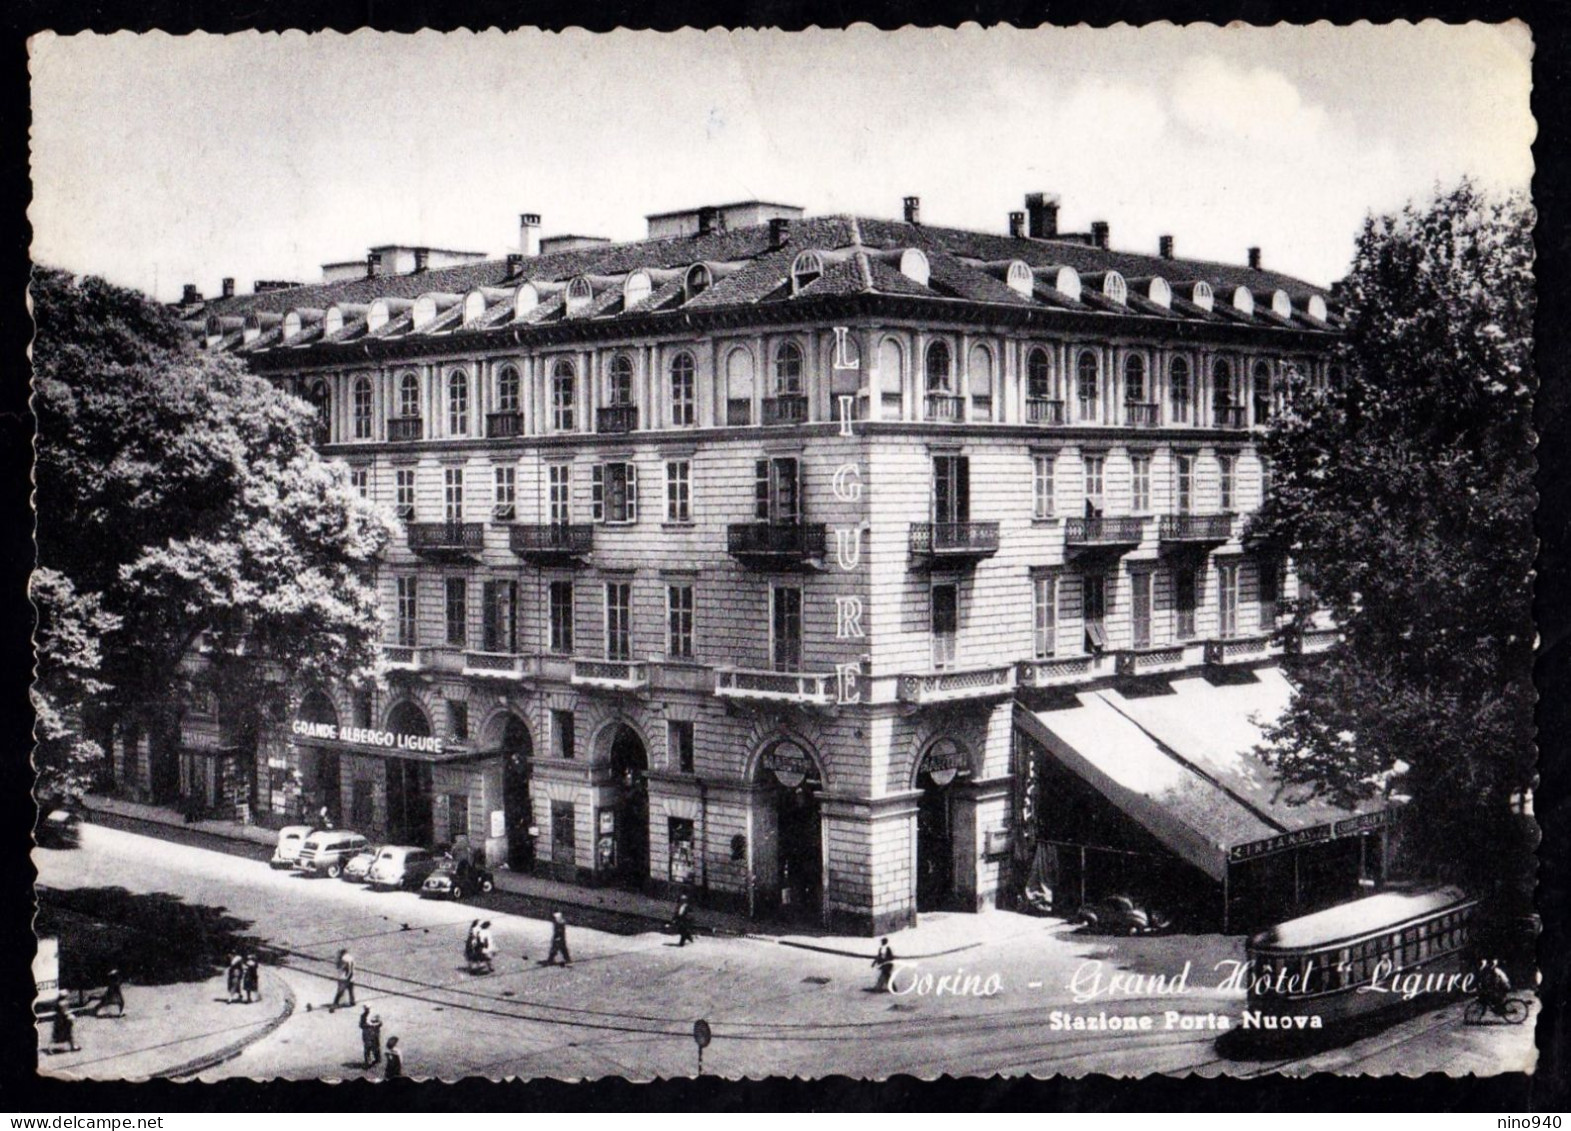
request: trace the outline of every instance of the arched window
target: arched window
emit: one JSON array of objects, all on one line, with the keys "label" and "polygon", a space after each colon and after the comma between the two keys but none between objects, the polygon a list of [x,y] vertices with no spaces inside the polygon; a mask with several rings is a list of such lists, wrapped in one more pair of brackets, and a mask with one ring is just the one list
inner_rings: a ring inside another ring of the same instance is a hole
[{"label": "arched window", "polygon": [[315,411],[318,434],[317,442],[325,442],[328,438],[328,430],[330,426],[330,393],[326,381],[318,380],[310,385],[307,394],[307,399]]},{"label": "arched window", "polygon": [[630,406],[633,402],[634,366],[631,358],[626,354],[615,354],[611,360],[608,371],[607,384],[608,403],[612,406]]},{"label": "arched window", "polygon": [[992,419],[993,393],[993,358],[991,352],[981,345],[974,345],[970,351],[967,369],[967,385],[972,407],[972,420],[988,420]]},{"label": "arched window", "polygon": [[505,365],[497,373],[497,412],[515,412],[519,411],[520,385],[520,376],[517,368],[511,365]]},{"label": "arched window", "polygon": [[1127,304],[1127,285],[1122,275],[1115,271],[1109,271],[1105,276],[1103,282],[1103,293],[1106,298],[1119,305]]},{"label": "arched window", "polygon": [[1235,404],[1232,371],[1230,364],[1225,360],[1219,359],[1214,363],[1212,376],[1214,393],[1213,397],[1214,405],[1218,408],[1230,408]]},{"label": "arched window", "polygon": [[753,361],[751,353],[746,348],[737,348],[728,355],[726,363],[726,385],[727,407],[726,423],[730,425],[746,425],[752,423]]},{"label": "arched window", "polygon": [[406,373],[400,378],[399,389],[399,417],[404,418],[418,418],[420,414],[420,392],[418,376],[414,373]]},{"label": "arched window", "polygon": [[1191,419],[1191,406],[1193,399],[1193,385],[1190,364],[1185,357],[1179,356],[1173,358],[1169,366],[1171,420],[1175,423],[1189,423]]},{"label": "arched window", "polygon": [[952,392],[952,360],[948,343],[940,339],[928,344],[925,361],[926,387],[927,392],[946,394]]},{"label": "arched window", "polygon": [[1138,353],[1131,353],[1126,357],[1124,365],[1124,398],[1127,403],[1147,403],[1146,364],[1144,356]]},{"label": "arched window", "polygon": [[1027,397],[1033,400],[1046,400],[1052,398],[1052,376],[1050,355],[1046,349],[1038,347],[1030,351],[1027,360]]},{"label": "arched window", "polygon": [[565,298],[565,312],[569,317],[577,315],[588,310],[594,297],[593,287],[588,280],[580,276],[573,279],[567,287]]},{"label": "arched window", "polygon": [[672,425],[680,427],[693,425],[696,420],[695,393],[696,384],[694,359],[690,353],[680,352],[672,360],[670,366],[670,398]]},{"label": "arched window", "polygon": [[359,439],[370,439],[373,435],[373,392],[370,380],[363,376],[355,379],[352,386],[352,409],[354,438]]},{"label": "arched window", "polygon": [[1099,365],[1095,352],[1088,349],[1079,354],[1076,367],[1076,395],[1078,407],[1078,419],[1082,421],[1096,421],[1099,415]]},{"label": "arched window", "polygon": [[823,272],[823,262],[821,256],[812,251],[803,251],[796,257],[792,267],[793,294],[798,293],[820,277]]},{"label": "arched window", "polygon": [[803,357],[801,349],[796,343],[788,341],[782,344],[777,351],[775,369],[775,396],[781,396],[801,394],[802,388]]},{"label": "arched window", "polygon": [[1273,414],[1273,393],[1271,373],[1268,365],[1264,361],[1256,363],[1253,371],[1252,382],[1253,417],[1256,424],[1265,424]]},{"label": "arched window", "polygon": [[556,431],[572,431],[575,427],[575,391],[576,375],[572,363],[565,359],[560,359],[555,364],[552,375],[551,386],[551,395],[553,427]]},{"label": "arched window", "polygon": [[469,384],[466,373],[460,369],[450,373],[448,381],[448,434],[456,436],[467,435],[469,430]]},{"label": "arched window", "polygon": [[904,353],[900,344],[895,338],[887,337],[880,342],[878,352],[878,369],[881,394],[897,406],[903,394]]},{"label": "arched window", "polygon": [[712,273],[705,264],[695,264],[688,270],[684,282],[684,301],[690,301],[700,295],[712,285]]}]

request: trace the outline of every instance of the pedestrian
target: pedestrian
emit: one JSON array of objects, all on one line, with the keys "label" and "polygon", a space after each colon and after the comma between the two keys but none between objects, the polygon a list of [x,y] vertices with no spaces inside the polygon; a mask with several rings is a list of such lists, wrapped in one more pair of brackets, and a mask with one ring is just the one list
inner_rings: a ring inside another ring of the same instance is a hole
[{"label": "pedestrian", "polygon": [[353,954],[346,948],[340,950],[337,961],[337,987],[334,998],[330,1006],[330,1012],[335,1011],[346,994],[349,1007],[355,1005],[354,983],[356,963]]},{"label": "pedestrian", "polygon": [[245,998],[245,1003],[249,1004],[256,1000],[260,1000],[259,977],[259,965],[255,954],[247,955],[243,970],[243,986]]},{"label": "pedestrian", "polygon": [[117,1017],[123,1017],[125,1013],[125,1003],[120,972],[116,969],[111,969],[108,973],[104,992],[94,1009],[94,1017],[101,1016],[103,1011],[111,1004],[118,1009]]},{"label": "pedestrian", "polygon": [[480,927],[480,920],[476,919],[471,922],[464,945],[464,955],[466,964],[472,974],[478,960]]},{"label": "pedestrian", "polygon": [[885,937],[880,940],[880,945],[872,963],[878,970],[878,978],[874,988],[875,992],[889,992],[895,965],[895,955],[889,944],[889,939]]},{"label": "pedestrian", "polygon": [[362,1034],[364,1066],[368,1069],[382,1060],[381,1036],[382,1022],[379,1015],[371,1013],[371,1007],[368,1005],[362,1008],[359,1024]]},{"label": "pedestrian", "polygon": [[332,830],[334,826],[328,807],[324,804],[319,810],[318,815],[318,827],[325,830]]},{"label": "pedestrian", "polygon": [[69,1008],[66,993],[60,993],[56,1000],[52,1021],[51,1046],[67,1045],[70,1051],[80,1051],[74,1039],[74,1020]]},{"label": "pedestrian", "polygon": [[403,1056],[399,1047],[399,1038],[395,1036],[390,1036],[387,1041],[384,1068],[384,1079],[395,1079],[403,1076]]},{"label": "pedestrian", "polygon": [[243,980],[243,958],[238,952],[233,954],[228,964],[226,977],[227,999],[229,1003],[235,1003],[241,1000]]},{"label": "pedestrian", "polygon": [[680,899],[673,916],[672,924],[679,935],[678,947],[683,947],[694,940],[694,927],[690,902],[688,897],[684,895]]},{"label": "pedestrian", "polygon": [[560,954],[565,965],[572,965],[572,960],[569,952],[567,940],[567,924],[563,912],[557,911],[552,914],[552,934],[549,952],[544,964],[551,965],[556,964],[556,956]]},{"label": "pedestrian", "polygon": [[477,933],[476,958],[477,964],[482,967],[484,973],[493,973],[493,963],[495,948],[491,930],[491,921],[483,921]]}]

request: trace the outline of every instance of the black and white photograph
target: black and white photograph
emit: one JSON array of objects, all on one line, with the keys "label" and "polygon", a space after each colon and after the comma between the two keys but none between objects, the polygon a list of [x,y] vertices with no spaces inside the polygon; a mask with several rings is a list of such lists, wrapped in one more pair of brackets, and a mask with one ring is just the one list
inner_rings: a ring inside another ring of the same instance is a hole
[{"label": "black and white photograph", "polygon": [[38,34],[29,39],[33,464],[36,1073],[57,1081],[665,1080],[688,1079],[1491,1077],[1535,1071],[1540,1000],[1535,652],[1534,31],[1525,22],[761,30]]}]

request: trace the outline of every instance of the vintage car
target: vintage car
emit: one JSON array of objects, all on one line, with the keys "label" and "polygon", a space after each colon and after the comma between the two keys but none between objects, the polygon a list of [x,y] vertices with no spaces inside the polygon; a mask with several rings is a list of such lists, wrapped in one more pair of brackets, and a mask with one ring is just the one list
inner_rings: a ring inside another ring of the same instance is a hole
[{"label": "vintage car", "polygon": [[369,882],[369,871],[384,846],[378,845],[370,845],[347,860],[344,864],[340,878],[346,882],[364,884]]},{"label": "vintage car", "polygon": [[310,835],[304,843],[296,861],[296,868],[307,875],[324,875],[330,878],[338,878],[348,860],[364,851],[368,845],[367,837],[349,830],[318,830]]},{"label": "vintage car", "polygon": [[369,869],[366,881],[374,888],[418,888],[437,866],[438,860],[429,849],[410,846],[389,845],[383,847]]},{"label": "vintage car", "polygon": [[287,869],[295,867],[306,840],[315,831],[311,826],[301,825],[293,825],[280,828],[278,835],[277,845],[269,863],[275,869]]},{"label": "vintage car", "polygon": [[1158,933],[1167,929],[1172,924],[1167,916],[1127,895],[1118,894],[1087,904],[1075,915],[1075,921],[1083,925],[1086,930],[1100,933],[1134,935]]},{"label": "vintage car", "polygon": [[421,888],[421,898],[441,898],[457,900],[493,891],[494,886],[494,875],[483,867],[449,859],[428,876]]},{"label": "vintage car", "polygon": [[75,810],[63,806],[51,808],[41,813],[35,831],[35,841],[39,848],[68,849],[79,845],[81,817]]}]

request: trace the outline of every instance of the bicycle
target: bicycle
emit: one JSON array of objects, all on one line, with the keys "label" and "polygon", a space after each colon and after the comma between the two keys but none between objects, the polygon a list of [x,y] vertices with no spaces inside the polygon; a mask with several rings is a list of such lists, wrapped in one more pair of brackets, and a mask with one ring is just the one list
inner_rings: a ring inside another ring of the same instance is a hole
[{"label": "bicycle", "polygon": [[1522,1024],[1528,1017],[1530,1010],[1529,1004],[1518,996],[1507,996],[1497,1008],[1481,998],[1476,997],[1469,1002],[1464,1012],[1464,1024],[1473,1025],[1485,1024],[1487,1017],[1491,1014],[1501,1019],[1505,1024],[1516,1025]]}]

